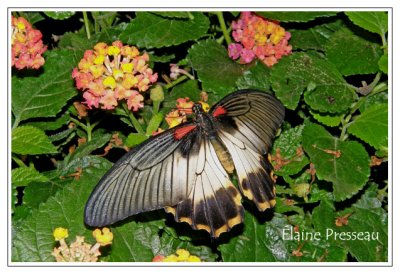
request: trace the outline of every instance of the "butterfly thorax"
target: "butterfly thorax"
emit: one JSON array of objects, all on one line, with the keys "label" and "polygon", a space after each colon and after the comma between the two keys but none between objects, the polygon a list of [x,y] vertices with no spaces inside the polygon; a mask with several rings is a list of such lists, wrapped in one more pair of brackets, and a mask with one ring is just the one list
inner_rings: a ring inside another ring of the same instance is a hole
[{"label": "butterfly thorax", "polygon": [[214,117],[204,111],[201,104],[195,103],[193,107],[193,110],[195,114],[195,121],[198,126],[200,130],[200,133],[210,140],[214,148],[218,158],[226,171],[231,174],[234,170],[234,164],[230,154],[227,148],[219,137],[216,131],[216,124],[214,121]]}]

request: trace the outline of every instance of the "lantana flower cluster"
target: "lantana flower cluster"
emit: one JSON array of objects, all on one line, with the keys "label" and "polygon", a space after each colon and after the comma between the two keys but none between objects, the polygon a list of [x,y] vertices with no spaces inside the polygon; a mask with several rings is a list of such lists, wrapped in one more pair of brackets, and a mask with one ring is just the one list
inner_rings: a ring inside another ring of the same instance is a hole
[{"label": "lantana flower cluster", "polygon": [[109,228],[97,229],[93,231],[93,236],[96,240],[96,242],[93,246],[85,242],[84,236],[76,236],[76,240],[68,246],[65,240],[68,236],[68,230],[62,227],[58,227],[53,231],[53,235],[56,241],[59,242],[59,246],[54,248],[52,254],[55,258],[57,262],[96,262],[101,254],[99,248],[102,246],[110,245],[113,239],[113,235]]},{"label": "lantana flower cluster", "polygon": [[48,47],[43,44],[42,38],[42,34],[39,30],[33,29],[31,25],[25,18],[21,17],[12,17],[11,20],[12,29],[11,44],[12,66],[20,70],[26,68],[39,69],[45,62],[45,61],[42,55]]},{"label": "lantana flower cluster", "polygon": [[235,60],[239,59],[239,63],[246,64],[252,62],[256,57],[269,67],[273,66],[282,56],[291,54],[292,46],[287,44],[291,36],[292,35],[276,23],[267,20],[250,12],[242,12],[240,18],[237,22],[233,21],[232,26],[233,31],[232,36],[237,43],[233,43],[228,46],[229,57]]},{"label": "lantana flower cluster", "polygon": [[[192,107],[193,109],[194,102],[192,101],[187,97],[185,98],[178,98],[176,101],[176,109],[171,111],[166,115],[165,119],[170,128],[172,128],[182,123],[187,121],[187,115],[189,115],[193,113]],[[203,111],[208,112],[209,108],[210,108],[208,104],[206,102],[200,101],[198,102],[202,104]]]},{"label": "lantana flower cluster", "polygon": [[191,255],[190,252],[184,249],[178,249],[176,252],[176,254],[172,254],[165,257],[166,256],[160,255],[156,255],[153,259],[152,261],[155,262],[201,262],[201,259],[198,257],[194,255]]},{"label": "lantana flower cluster", "polygon": [[114,41],[110,47],[105,43],[99,43],[94,46],[94,50],[87,50],[84,54],[83,59],[79,62],[78,67],[73,69],[72,76],[76,81],[77,88],[83,90],[84,103],[90,108],[114,109],[118,105],[118,101],[125,100],[129,109],[137,112],[139,108],[143,108],[143,102],[144,98],[142,93],[148,90],[151,85],[157,81],[158,75],[148,66],[149,56],[147,53],[140,55],[139,50],[133,46],[124,45],[119,41]]}]

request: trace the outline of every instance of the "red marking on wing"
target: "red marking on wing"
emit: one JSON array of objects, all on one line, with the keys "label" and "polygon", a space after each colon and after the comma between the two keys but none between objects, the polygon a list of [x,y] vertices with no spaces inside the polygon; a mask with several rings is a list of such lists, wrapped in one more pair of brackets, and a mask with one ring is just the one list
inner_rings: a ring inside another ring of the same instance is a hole
[{"label": "red marking on wing", "polygon": [[191,131],[195,128],[196,128],[196,125],[190,125],[176,129],[174,133],[174,137],[176,140],[180,140],[182,138]]},{"label": "red marking on wing", "polygon": [[212,115],[215,117],[217,117],[217,116],[225,114],[227,112],[225,108],[221,106],[218,106],[215,110]]}]

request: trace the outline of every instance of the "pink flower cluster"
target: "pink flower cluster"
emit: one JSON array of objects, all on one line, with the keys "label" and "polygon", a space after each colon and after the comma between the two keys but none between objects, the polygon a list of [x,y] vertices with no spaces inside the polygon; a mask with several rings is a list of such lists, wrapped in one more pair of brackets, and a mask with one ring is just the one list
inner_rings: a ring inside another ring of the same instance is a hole
[{"label": "pink flower cluster", "polygon": [[43,45],[42,37],[42,33],[38,30],[33,29],[31,25],[25,18],[21,17],[12,17],[11,20],[12,29],[11,44],[12,66],[18,69],[30,68],[35,69],[39,69],[46,62],[42,56],[42,54],[46,51],[47,47]]},{"label": "pink flower cluster", "polygon": [[83,90],[84,103],[90,108],[96,108],[109,109],[114,109],[120,100],[126,100],[129,109],[137,112],[139,108],[143,108],[143,102],[144,98],[141,93],[147,91],[151,84],[156,82],[158,77],[157,73],[153,73],[152,69],[148,67],[149,55],[145,53],[141,55],[136,47],[124,45],[119,41],[114,41],[110,47],[105,43],[99,43],[94,46],[94,50],[87,50],[78,65],[78,68],[73,68],[72,77],[75,79],[77,88]]},{"label": "pink flower cluster", "polygon": [[236,61],[238,58],[240,63],[245,64],[252,62],[256,58],[260,59],[265,64],[270,67],[276,63],[282,56],[291,54],[292,46],[287,44],[291,36],[290,33],[276,23],[267,20],[250,12],[242,12],[240,18],[237,22],[232,22],[232,36],[237,43],[233,43],[228,46],[229,57]]}]

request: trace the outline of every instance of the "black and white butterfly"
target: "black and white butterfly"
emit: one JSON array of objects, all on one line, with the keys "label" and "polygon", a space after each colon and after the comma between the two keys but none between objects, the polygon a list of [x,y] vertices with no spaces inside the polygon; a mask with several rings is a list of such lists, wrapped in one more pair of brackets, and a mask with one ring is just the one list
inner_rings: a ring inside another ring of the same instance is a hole
[{"label": "black and white butterfly", "polygon": [[[109,225],[135,214],[162,208],[173,214],[177,222],[186,222],[194,229],[203,229],[209,232],[212,237],[217,237],[243,221],[242,195],[256,204],[260,212],[275,205],[275,186],[271,174],[272,168],[266,157],[273,139],[284,118],[284,108],[280,102],[268,93],[250,90],[239,90],[225,97],[210,109],[209,113],[203,111],[201,104],[196,103],[193,107],[194,117],[193,121],[184,123],[147,140],[122,157],[104,176],[93,191],[86,205],[85,212],[85,222],[90,226],[99,227]],[[237,173],[239,190],[232,183],[229,176],[233,171]]]}]

